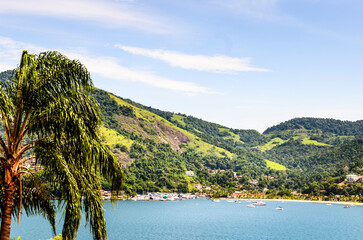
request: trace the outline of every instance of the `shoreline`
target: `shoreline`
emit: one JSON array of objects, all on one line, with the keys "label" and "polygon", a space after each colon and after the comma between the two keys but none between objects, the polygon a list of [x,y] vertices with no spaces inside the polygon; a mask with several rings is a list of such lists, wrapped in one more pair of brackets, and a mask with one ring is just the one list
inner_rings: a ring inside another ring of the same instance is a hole
[{"label": "shoreline", "polygon": [[[254,198],[248,199],[242,198],[244,199],[232,198],[218,198],[221,200],[236,200],[248,202],[249,201],[255,201],[284,202],[299,202],[303,203],[304,202],[309,203],[330,204],[348,205],[353,206],[353,205],[358,206],[363,206],[363,203],[355,202],[335,201],[312,200],[308,200],[288,199],[274,199]],[[149,199],[144,199],[146,198],[138,199],[133,198],[129,199],[113,199],[117,201],[123,200],[130,201],[176,201],[178,200],[158,199],[153,199],[155,200]],[[200,196],[193,198],[189,198],[179,199],[181,200],[185,200],[204,199],[208,199],[208,197],[204,196]],[[103,200],[112,200],[107,198]]]},{"label": "shoreline", "polygon": [[[237,200],[246,201],[251,200],[266,201],[285,202],[283,201],[294,202],[303,202],[314,203],[329,204],[333,204],[348,205],[352,205],[363,206],[363,203],[351,202],[333,201],[312,200],[305,200],[287,199],[235,199]],[[225,198],[223,199],[227,199],[229,198]]]}]

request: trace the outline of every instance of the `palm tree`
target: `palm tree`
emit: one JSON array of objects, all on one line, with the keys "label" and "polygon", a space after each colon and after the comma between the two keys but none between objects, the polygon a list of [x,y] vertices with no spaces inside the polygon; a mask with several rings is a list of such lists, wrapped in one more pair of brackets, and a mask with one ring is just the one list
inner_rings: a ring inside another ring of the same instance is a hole
[{"label": "palm tree", "polygon": [[[57,196],[62,200],[58,202],[63,211],[64,221],[62,235],[64,239],[75,239],[79,227],[82,211],[84,211],[86,220],[89,225],[95,239],[106,239],[106,231],[99,177],[101,175],[109,181],[113,192],[118,191],[123,186],[124,178],[121,166],[106,147],[102,143],[99,132],[99,127],[101,123],[99,108],[92,96],[93,85],[87,69],[78,61],[69,59],[57,52],[45,52],[38,55],[33,55],[23,51],[20,64],[12,78],[0,84],[0,113],[1,121],[0,128],[3,128],[4,135],[0,135],[0,174],[1,234],[0,240],[10,239],[11,220],[12,214],[19,218],[22,207],[27,214],[43,214],[50,222],[54,230],[55,207],[49,199],[45,183],[57,192]],[[41,177],[36,173],[28,171],[25,165],[31,159],[43,168]]]}]

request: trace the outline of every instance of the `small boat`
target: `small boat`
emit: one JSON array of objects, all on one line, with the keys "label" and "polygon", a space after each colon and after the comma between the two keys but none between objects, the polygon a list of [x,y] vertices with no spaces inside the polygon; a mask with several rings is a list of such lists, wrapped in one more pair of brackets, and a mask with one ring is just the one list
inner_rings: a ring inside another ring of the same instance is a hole
[{"label": "small boat", "polygon": [[253,205],[258,206],[266,206],[266,203],[262,201],[257,201],[259,202],[254,202]]},{"label": "small boat", "polygon": [[325,205],[330,206],[333,204],[329,203]]},{"label": "small boat", "polygon": [[346,205],[342,208],[350,208],[350,206],[348,205]]},{"label": "small boat", "polygon": [[284,209],[280,206],[279,206],[274,209],[278,210],[282,210]]},{"label": "small boat", "polygon": [[212,199],[213,202],[220,202],[220,200],[218,199]]},{"label": "small boat", "polygon": [[232,199],[227,199],[226,202],[233,203],[236,201]]},{"label": "small boat", "polygon": [[255,208],[255,205],[251,204],[246,206],[250,208]]},{"label": "small boat", "polygon": [[236,200],[235,203],[237,204],[241,204],[241,201],[240,200]]}]

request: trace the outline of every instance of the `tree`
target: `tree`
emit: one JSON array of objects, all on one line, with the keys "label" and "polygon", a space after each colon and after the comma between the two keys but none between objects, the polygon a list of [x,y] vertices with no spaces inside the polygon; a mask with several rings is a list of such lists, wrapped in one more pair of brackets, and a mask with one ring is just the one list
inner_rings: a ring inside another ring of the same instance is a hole
[{"label": "tree", "polygon": [[[49,200],[44,181],[57,191],[63,211],[64,221],[62,235],[64,239],[75,239],[80,224],[82,209],[88,222],[94,239],[106,239],[106,229],[103,211],[103,203],[100,191],[100,174],[110,182],[112,191],[121,189],[124,182],[124,177],[121,166],[101,141],[99,127],[101,123],[100,116],[100,111],[97,104],[91,95],[93,88],[92,81],[86,68],[78,61],[69,59],[57,52],[45,52],[38,55],[33,55],[23,51],[20,64],[15,73],[9,80],[0,83],[0,114],[5,137],[0,137],[0,175],[1,192],[0,196],[1,210],[1,240],[10,238],[11,218],[14,213],[19,219],[22,207],[29,214],[42,214],[48,218],[54,230],[54,206]],[[30,172],[24,167],[25,163],[32,159],[45,168],[41,179],[36,173]]]}]

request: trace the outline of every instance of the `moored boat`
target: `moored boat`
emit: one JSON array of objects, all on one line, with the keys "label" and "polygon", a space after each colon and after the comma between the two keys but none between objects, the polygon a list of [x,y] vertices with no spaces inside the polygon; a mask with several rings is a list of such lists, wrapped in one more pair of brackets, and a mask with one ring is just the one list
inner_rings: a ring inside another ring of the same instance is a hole
[{"label": "moored boat", "polygon": [[258,206],[266,206],[266,203],[262,201],[257,201],[259,202],[254,202],[253,205]]}]

